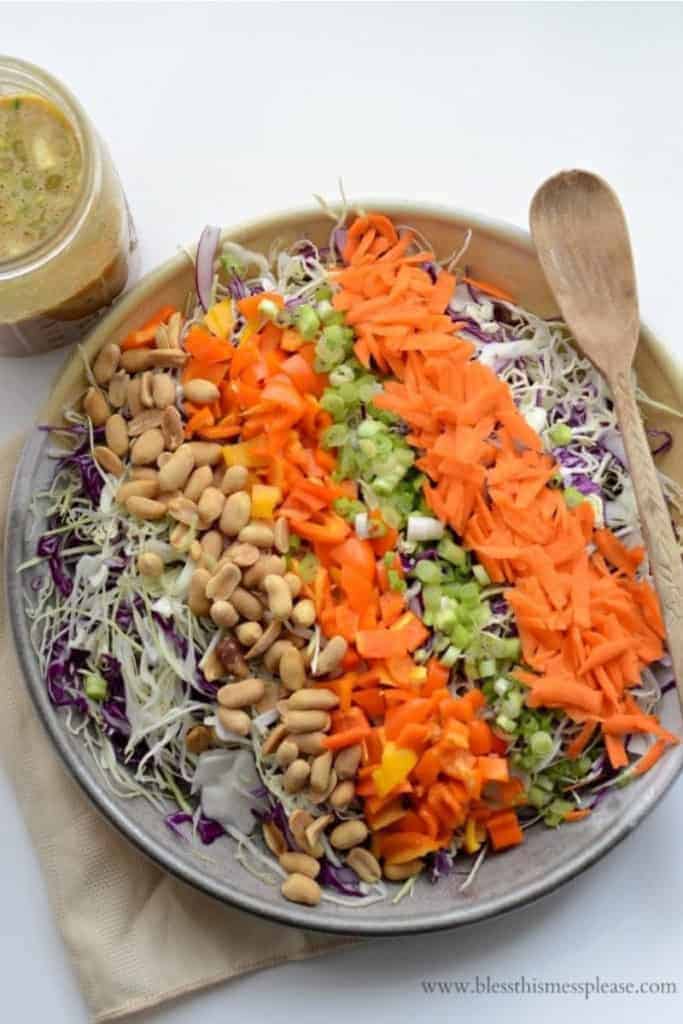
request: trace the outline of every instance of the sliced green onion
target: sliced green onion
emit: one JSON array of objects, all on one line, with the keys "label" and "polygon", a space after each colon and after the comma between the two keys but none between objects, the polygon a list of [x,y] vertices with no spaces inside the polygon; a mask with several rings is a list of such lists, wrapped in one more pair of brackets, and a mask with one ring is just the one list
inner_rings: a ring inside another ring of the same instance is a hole
[{"label": "sliced green onion", "polygon": [[516,691],[510,691],[502,703],[501,708],[502,712],[512,718],[518,718],[521,712],[523,704],[523,700],[521,694]]},{"label": "sliced green onion", "polygon": [[258,305],[258,312],[267,319],[271,320],[275,320],[280,312],[279,308],[275,303],[275,302],[269,299],[262,299]]},{"label": "sliced green onion", "polygon": [[444,667],[451,668],[456,662],[460,653],[457,646],[449,646],[444,653],[440,655],[439,660]]},{"label": "sliced green onion", "polygon": [[476,563],[472,568],[473,575],[479,584],[483,587],[487,586],[492,582],[484,567]]},{"label": "sliced green onion", "polygon": [[413,574],[422,582],[428,584],[435,584],[441,581],[441,572],[437,563],[426,560],[418,562]]},{"label": "sliced green onion", "polygon": [[317,316],[322,323],[326,324],[330,323],[336,312],[328,299],[323,299],[318,304],[316,310]]},{"label": "sliced green onion", "polygon": [[317,313],[312,306],[306,304],[298,307],[295,316],[295,322],[297,330],[305,340],[310,340],[314,338],[318,331],[320,326],[320,320]]},{"label": "sliced green onion", "polygon": [[569,487],[564,490],[564,500],[569,508],[574,508],[581,504],[584,500],[584,496],[580,491],[573,487]]},{"label": "sliced green onion", "polygon": [[537,809],[540,810],[546,806],[551,798],[549,794],[539,787],[535,785],[532,785],[527,792],[527,799],[529,803]]},{"label": "sliced green onion", "polygon": [[314,580],[319,568],[318,560],[312,553],[308,553],[303,557],[299,563],[299,574],[303,582],[308,583]]},{"label": "sliced green onion", "polygon": [[397,570],[393,569],[389,569],[387,573],[387,577],[390,589],[397,592],[403,592],[406,588],[406,584],[399,574]]},{"label": "sliced green onion", "polygon": [[537,731],[530,736],[529,740],[529,744],[532,751],[537,757],[546,757],[552,752],[554,744],[551,736],[547,732],[541,731]]},{"label": "sliced green onion", "polygon": [[503,677],[497,678],[493,684],[494,692],[500,697],[504,697],[512,685],[510,681]]},{"label": "sliced green onion", "polygon": [[571,441],[572,437],[572,430],[566,423],[557,423],[549,429],[549,437],[554,446],[561,447],[568,445]]},{"label": "sliced green onion", "polygon": [[[343,384],[352,382],[355,376],[353,367],[346,364],[342,364],[331,371],[329,378],[329,383],[335,387],[338,387]],[[328,388],[323,398],[328,394],[331,393]]]},{"label": "sliced green onion", "polygon": [[447,537],[444,537],[438,544],[437,549],[439,556],[457,566],[462,566],[466,564],[467,560],[467,555],[464,549]]},{"label": "sliced green onion", "polygon": [[496,717],[495,722],[498,727],[504,732],[509,733],[514,733],[516,729],[516,722],[503,714],[501,714]]},{"label": "sliced green onion", "polygon": [[94,673],[89,673],[85,678],[85,682],[84,687],[86,696],[90,699],[99,702],[104,701],[107,695],[107,681],[101,676]]},{"label": "sliced green onion", "polygon": [[478,668],[480,677],[484,678],[493,677],[496,673],[496,662],[492,659],[483,659],[479,664]]}]

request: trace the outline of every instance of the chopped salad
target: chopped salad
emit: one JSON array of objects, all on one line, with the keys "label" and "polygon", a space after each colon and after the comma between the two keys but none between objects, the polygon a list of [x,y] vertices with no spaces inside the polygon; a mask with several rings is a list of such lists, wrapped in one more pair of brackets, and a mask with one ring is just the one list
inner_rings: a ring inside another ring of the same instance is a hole
[{"label": "chopped salad", "polygon": [[[468,275],[465,249],[440,262],[418,233],[373,212],[337,222],[324,249],[305,239],[266,258],[205,229],[196,256],[196,287],[183,310],[165,306],[149,321],[85,365],[90,387],[55,432],[55,473],[49,489],[36,497],[38,537],[27,601],[32,640],[51,700],[89,749],[113,794],[150,800],[181,842],[211,844],[227,835],[245,869],[280,887],[284,898],[313,907],[323,899],[359,906],[408,895],[422,871],[436,882],[463,860],[469,887],[484,856],[519,845],[528,826],[564,827],[595,812],[606,794],[643,774],[679,739],[661,726],[655,710],[663,692],[674,686],[658,599],[652,587],[619,430],[605,382],[574,349],[564,324],[537,318],[499,288]],[[661,479],[672,507],[682,497],[673,481]],[[671,445],[670,436],[652,431],[656,451]]]}]

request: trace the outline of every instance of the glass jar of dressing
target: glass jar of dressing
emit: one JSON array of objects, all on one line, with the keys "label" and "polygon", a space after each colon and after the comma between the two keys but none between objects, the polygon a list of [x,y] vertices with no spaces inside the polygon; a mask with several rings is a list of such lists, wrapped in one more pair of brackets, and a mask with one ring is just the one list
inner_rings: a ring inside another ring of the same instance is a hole
[{"label": "glass jar of dressing", "polygon": [[0,56],[0,355],[23,355],[42,352],[79,340],[91,328],[99,313],[119,295],[131,277],[131,255],[136,247],[135,233],[121,184],[107,151],[77,100],[62,85],[43,70],[25,62]]}]

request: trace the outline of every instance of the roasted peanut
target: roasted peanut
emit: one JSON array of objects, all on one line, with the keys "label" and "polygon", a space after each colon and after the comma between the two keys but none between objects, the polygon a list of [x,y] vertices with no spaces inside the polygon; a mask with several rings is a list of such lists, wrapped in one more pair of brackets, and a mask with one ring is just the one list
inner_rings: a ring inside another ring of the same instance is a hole
[{"label": "roasted peanut", "polygon": [[200,378],[195,378],[183,384],[183,389],[185,398],[188,402],[199,405],[205,405],[216,401],[220,396],[220,392],[217,386],[210,381]]},{"label": "roasted peanut", "polygon": [[317,676],[325,675],[337,669],[340,665],[347,651],[347,642],[342,636],[333,636],[329,640],[325,647],[319,655],[314,675]]},{"label": "roasted peanut", "polygon": [[93,454],[96,461],[104,471],[114,476],[119,477],[123,474],[124,468],[120,458],[106,446],[95,446],[93,450]]},{"label": "roasted peanut", "polygon": [[314,819],[306,826],[304,833],[305,840],[311,855],[317,858],[323,856],[324,852],[324,848],[321,839],[329,825],[334,821],[334,817],[328,814]]},{"label": "roasted peanut", "polygon": [[140,381],[139,377],[134,377],[130,378],[126,375],[127,379],[126,390],[126,404],[132,417],[139,415],[142,411],[142,406],[140,398]]},{"label": "roasted peanut", "polygon": [[359,819],[351,819],[340,824],[333,829],[329,837],[331,845],[336,849],[343,850],[348,850],[364,842],[368,834],[368,829],[364,822]]},{"label": "roasted peanut", "polygon": [[268,757],[276,752],[286,735],[286,730],[281,722],[277,724],[269,733],[264,740],[261,747],[261,757]]},{"label": "roasted peanut", "polygon": [[322,895],[320,887],[315,880],[299,873],[289,874],[286,880],[282,883],[281,890],[282,895],[289,901],[310,906],[316,906],[320,901]]},{"label": "roasted peanut", "polygon": [[319,730],[324,732],[330,727],[330,717],[326,712],[317,710],[307,711],[291,711],[287,710],[283,720],[288,732],[295,733],[305,733],[314,732]]},{"label": "roasted peanut", "polygon": [[192,452],[194,457],[194,464],[198,466],[205,465],[215,465],[221,460],[222,449],[220,445],[212,442],[198,442],[189,442],[188,447]]},{"label": "roasted peanut", "polygon": [[87,390],[83,400],[83,408],[95,427],[99,427],[106,423],[109,417],[111,412],[109,404],[103,392],[99,388],[91,387]]},{"label": "roasted peanut", "polygon": [[[226,601],[230,600],[234,593],[240,582],[241,576],[240,570],[232,563],[228,562],[219,567],[215,573],[211,575],[209,583],[207,587],[207,596],[212,600]],[[235,610],[240,611],[236,604]]]},{"label": "roasted peanut", "polygon": [[197,725],[189,729],[186,735],[186,745],[188,750],[192,753],[198,754],[207,750],[211,745],[212,736],[211,731],[208,727],[201,725]]},{"label": "roasted peanut", "polygon": [[411,877],[420,873],[424,868],[424,862],[418,858],[410,861],[399,864],[385,864],[383,868],[384,877],[391,881],[404,881]]},{"label": "roasted peanut", "polygon": [[316,612],[314,602],[309,599],[303,599],[295,604],[292,610],[291,619],[296,626],[307,628],[311,627],[315,623],[316,617]]},{"label": "roasted peanut", "polygon": [[117,344],[105,344],[98,354],[92,367],[94,378],[99,385],[105,385],[109,383],[117,370],[121,359],[121,350]]},{"label": "roasted peanut", "polygon": [[289,765],[284,774],[282,784],[286,793],[293,794],[299,792],[304,788],[308,780],[310,773],[310,766],[307,761],[297,758]]},{"label": "roasted peanut", "polygon": [[197,505],[182,495],[171,498],[167,503],[168,514],[175,520],[188,526],[193,525],[197,523],[198,515]]},{"label": "roasted peanut", "polygon": [[310,778],[310,784],[312,789],[320,793],[325,790],[328,786],[332,763],[332,755],[331,751],[328,751],[316,757],[312,764]]},{"label": "roasted peanut", "polygon": [[299,751],[303,754],[314,756],[324,752],[325,748],[324,744],[325,736],[323,732],[318,731],[309,733],[300,733],[296,735],[296,741]]},{"label": "roasted peanut", "polygon": [[242,678],[249,678],[249,668],[234,638],[226,635],[218,644],[216,648],[216,656],[226,673]]},{"label": "roasted peanut", "polygon": [[[184,494],[191,500],[197,502],[203,493],[211,484],[213,476],[210,466],[202,466],[196,468],[192,473],[184,488]],[[222,537],[221,539],[221,552],[222,550]]]},{"label": "roasted peanut", "polygon": [[220,533],[216,530],[210,530],[203,534],[200,541],[204,555],[210,557],[216,563],[222,554],[223,544],[223,539]]},{"label": "roasted peanut", "polygon": [[156,461],[158,457],[164,449],[164,437],[159,429],[153,428],[144,432],[133,444],[131,450],[131,462],[135,465],[148,465]]},{"label": "roasted peanut", "polygon": [[339,703],[339,699],[336,694],[329,690],[321,688],[305,688],[299,690],[291,695],[288,701],[288,708],[291,710],[323,710],[328,711],[337,707]]},{"label": "roasted peanut", "polygon": [[251,727],[251,719],[247,713],[238,709],[230,709],[223,707],[219,707],[217,713],[217,717],[223,728],[240,736],[245,736],[249,734]]},{"label": "roasted peanut", "polygon": [[236,628],[235,633],[239,642],[246,647],[250,647],[258,641],[262,635],[263,631],[261,625],[257,622],[243,622]]},{"label": "roasted peanut", "polygon": [[273,544],[273,532],[270,526],[263,522],[255,520],[240,528],[238,537],[241,542],[252,544],[260,548],[271,548]]},{"label": "roasted peanut", "polygon": [[211,606],[210,612],[210,616],[214,624],[222,628],[232,628],[237,622],[239,617],[237,612],[229,601],[223,600],[214,600]]},{"label": "roasted peanut", "polygon": [[282,628],[280,620],[273,620],[268,625],[259,638],[245,653],[245,657],[249,659],[257,657],[266,652],[277,639]]},{"label": "roasted peanut", "polygon": [[166,338],[168,343],[168,347],[173,348],[179,348],[180,337],[182,326],[182,314],[177,311],[170,317],[166,325]]},{"label": "roasted peanut", "polygon": [[284,517],[279,517],[276,521],[273,530],[273,543],[276,550],[281,554],[287,554],[289,547],[290,538],[288,520]]},{"label": "roasted peanut", "polygon": [[176,396],[176,384],[172,377],[164,373],[158,373],[154,375],[152,386],[152,391],[155,405],[159,410],[163,410],[170,405],[174,404]]},{"label": "roasted peanut", "polygon": [[351,802],[355,795],[355,788],[354,783],[350,780],[344,780],[339,783],[330,795],[329,800],[330,805],[336,810],[341,810],[347,807]]},{"label": "roasted peanut", "polygon": [[187,360],[188,355],[181,350],[167,348],[165,349],[130,349],[122,353],[120,363],[125,371],[134,374],[157,368],[181,368]]},{"label": "roasted peanut", "polygon": [[[296,691],[305,686],[306,678],[305,666],[301,652],[290,643],[283,651],[279,660],[278,667],[278,673],[284,686],[291,691]],[[319,728],[313,725],[313,729]]]},{"label": "roasted peanut", "polygon": [[269,554],[261,554],[257,561],[251,566],[245,574],[244,579],[245,585],[251,588],[258,587],[267,575],[276,575],[280,576],[284,573],[286,566],[285,560],[282,556]]},{"label": "roasted peanut", "polygon": [[239,682],[227,684],[219,689],[217,696],[218,702],[224,707],[231,709],[238,709],[255,704],[261,699],[264,693],[264,684],[262,680],[255,677],[250,677]]},{"label": "roasted peanut", "polygon": [[157,409],[144,409],[139,412],[128,422],[127,427],[129,437],[133,438],[138,437],[150,429],[160,428],[163,414]]},{"label": "roasted peanut", "polygon": [[119,486],[116,495],[116,499],[119,504],[125,504],[128,497],[135,495],[148,498],[155,498],[158,493],[158,484],[155,480],[149,479],[132,480]]},{"label": "roasted peanut", "polygon": [[232,594],[231,600],[237,611],[246,619],[250,621],[257,621],[263,616],[263,607],[257,598],[242,587],[237,587]]},{"label": "roasted peanut", "polygon": [[292,739],[287,739],[281,743],[276,752],[275,758],[279,766],[284,770],[288,768],[290,764],[298,758],[299,752],[297,744]]},{"label": "roasted peanut", "polygon": [[221,488],[224,494],[228,495],[240,490],[244,490],[248,480],[248,470],[242,466],[231,466],[226,469],[221,482]]},{"label": "roasted peanut", "polygon": [[161,414],[161,428],[166,448],[170,451],[175,451],[182,445],[184,438],[184,429],[182,420],[178,410],[174,405],[170,405],[165,408]]},{"label": "roasted peanut", "polygon": [[140,398],[143,408],[150,409],[154,406],[153,389],[153,375],[151,371],[146,371],[141,375],[140,392]]},{"label": "roasted peanut", "polygon": [[251,510],[251,499],[247,491],[238,491],[231,494],[226,498],[220,519],[220,529],[227,536],[237,536],[242,529],[249,521]]},{"label": "roasted peanut", "polygon": [[261,555],[259,549],[250,544],[237,542],[230,545],[226,550],[226,555],[237,565],[241,568],[248,568],[255,564]]},{"label": "roasted peanut", "polygon": [[162,559],[156,552],[150,551],[144,551],[139,554],[137,561],[137,568],[141,575],[153,578],[157,578],[161,576],[164,570],[164,564]]},{"label": "roasted peanut", "polygon": [[311,852],[305,836],[305,829],[315,820],[309,812],[302,809],[297,809],[291,813],[288,819],[289,828],[293,836],[298,847],[305,852],[309,853]]},{"label": "roasted peanut", "polygon": [[145,520],[157,520],[163,518],[166,514],[166,508],[164,504],[152,499],[136,495],[132,495],[126,499],[125,504],[127,511],[132,515]]},{"label": "roasted peanut", "polygon": [[280,660],[285,651],[291,649],[296,650],[290,641],[282,640],[276,640],[265,654],[263,659],[266,669],[270,672],[274,674],[278,673]]},{"label": "roasted peanut", "polygon": [[126,421],[121,415],[117,413],[108,418],[105,425],[105,436],[108,447],[119,456],[124,456],[128,450],[128,433]]},{"label": "roasted peanut", "polygon": [[117,409],[122,407],[126,404],[128,375],[122,371],[115,374],[109,383],[108,392],[108,399],[111,406]]},{"label": "roasted peanut", "polygon": [[160,490],[165,491],[175,491],[184,487],[194,467],[194,456],[190,445],[182,445],[175,451],[160,469],[158,475]]},{"label": "roasted peanut", "polygon": [[189,549],[189,555],[192,560],[197,563],[199,562],[202,556],[202,548],[200,542],[195,538],[191,543]]},{"label": "roasted peanut", "polygon": [[223,509],[225,498],[221,491],[211,485],[205,489],[200,498],[198,504],[198,509],[200,522],[205,526],[209,526],[219,519]]},{"label": "roasted peanut", "polygon": [[292,598],[296,598],[302,590],[302,582],[299,576],[292,572],[285,572],[284,578],[290,590]]},{"label": "roasted peanut", "polygon": [[131,481],[150,480],[156,481],[158,486],[158,472],[152,467],[131,467],[130,477]]},{"label": "roasted peanut", "polygon": [[361,880],[369,884],[377,883],[380,879],[382,874],[380,864],[370,851],[362,847],[358,846],[351,849],[346,857],[346,862],[356,873]]},{"label": "roasted peanut", "polygon": [[307,795],[310,802],[315,805],[325,803],[330,795],[336,787],[338,782],[336,772],[332,768],[325,789],[320,792],[310,787]]},{"label": "roasted peanut", "polygon": [[263,586],[267,594],[269,609],[275,618],[282,620],[288,618],[292,610],[292,600],[291,595],[286,583],[282,577],[274,574],[268,574],[263,581]]},{"label": "roasted peanut", "polygon": [[203,674],[208,682],[214,682],[224,677],[227,673],[223,665],[218,656],[216,648],[202,658],[201,666]]},{"label": "roasted peanut", "polygon": [[335,758],[334,766],[340,780],[345,780],[354,778],[357,772],[360,762],[362,751],[360,744],[356,744],[340,751]]},{"label": "roasted peanut", "polygon": [[287,842],[281,830],[272,822],[264,822],[262,826],[262,833],[264,841],[269,850],[278,858],[287,851]]},{"label": "roasted peanut", "polygon": [[170,347],[168,341],[168,330],[165,323],[162,323],[157,326],[155,333],[154,340],[156,348],[166,348]]},{"label": "roasted peanut", "polygon": [[202,568],[196,568],[190,581],[188,593],[188,604],[191,611],[198,617],[208,616],[211,604],[206,595],[206,589],[210,576],[209,572]]},{"label": "roasted peanut", "polygon": [[264,695],[258,703],[253,707],[258,715],[275,709],[279,699],[279,685],[273,680],[264,680]]},{"label": "roasted peanut", "polygon": [[179,521],[170,532],[169,541],[172,547],[180,552],[188,551],[193,542],[192,540],[193,532],[190,526]]},{"label": "roasted peanut", "polygon": [[290,874],[298,873],[314,880],[318,875],[320,871],[320,864],[316,859],[304,853],[289,851],[282,853],[279,857],[279,862],[281,867]]}]

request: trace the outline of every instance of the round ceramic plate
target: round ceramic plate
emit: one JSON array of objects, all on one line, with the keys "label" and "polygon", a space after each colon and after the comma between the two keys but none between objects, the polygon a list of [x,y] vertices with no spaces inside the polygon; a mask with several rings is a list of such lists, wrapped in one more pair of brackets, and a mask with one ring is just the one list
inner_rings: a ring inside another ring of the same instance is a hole
[{"label": "round ceramic plate", "polygon": [[[454,927],[501,914],[549,893],[599,859],[641,822],[675,779],[683,766],[683,746],[672,750],[644,778],[604,799],[597,812],[581,822],[555,830],[531,828],[522,847],[487,858],[466,894],[458,891],[469,865],[435,885],[421,878],[411,898],[394,906],[389,902],[355,910],[324,902],[311,910],[286,902],[275,889],[248,874],[235,859],[233,842],[225,837],[197,855],[190,843],[177,838],[165,825],[160,815],[143,799],[121,801],[110,794],[85,747],[65,729],[63,716],[51,705],[30,646],[22,589],[29,581],[16,573],[18,564],[35,553],[35,533],[29,529],[28,507],[33,494],[49,480],[52,470],[46,455],[48,441],[44,432],[34,431],[26,444],[17,469],[11,498],[7,542],[7,586],[14,636],[27,687],[51,739],[66,765],[96,806],[119,831],[164,869],[219,900],[287,924],[357,935],[392,935]],[[373,201],[358,205],[383,210],[399,224],[410,224],[428,237],[440,257],[459,249],[468,227],[474,232],[467,259],[473,276],[485,278],[513,293],[521,304],[543,316],[556,312],[526,233],[470,214],[420,204]],[[149,275],[104,318],[85,345],[91,356],[106,342],[120,340],[164,303],[182,304],[193,283],[192,264],[182,252]],[[287,245],[304,236],[324,245],[331,224],[318,210],[310,208],[276,215],[226,231],[226,237],[266,253],[275,240]],[[683,411],[683,376],[649,332],[643,328],[637,362],[640,382],[651,396]],[[85,389],[82,362],[75,354],[63,371],[40,421],[58,423],[62,409]],[[676,434],[675,458],[663,467],[683,485],[683,421],[658,415],[649,421]],[[681,734],[681,718],[675,692],[667,694],[660,712],[665,726]]]}]

